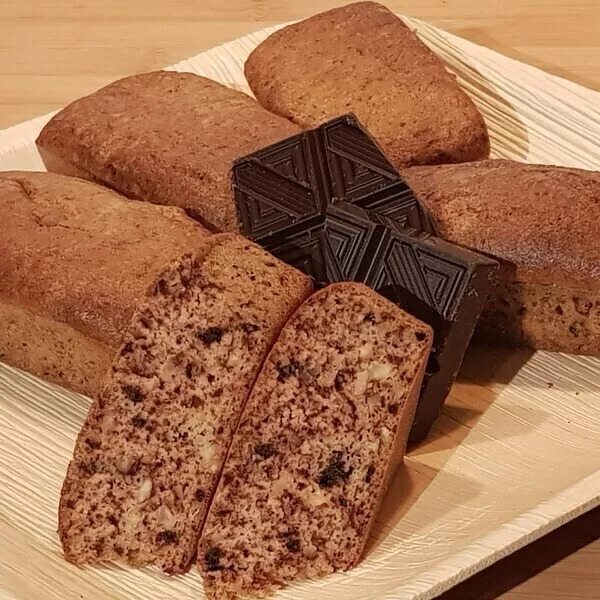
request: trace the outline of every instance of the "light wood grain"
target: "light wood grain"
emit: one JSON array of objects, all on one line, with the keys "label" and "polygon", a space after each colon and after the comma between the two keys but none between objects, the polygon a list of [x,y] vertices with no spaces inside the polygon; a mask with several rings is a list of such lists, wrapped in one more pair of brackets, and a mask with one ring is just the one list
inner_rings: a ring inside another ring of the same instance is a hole
[{"label": "light wood grain", "polygon": [[[3,0],[0,11],[0,127],[52,110],[108,81],[125,74],[160,67],[224,41],[274,23],[304,16],[334,3],[310,0],[300,3],[267,1],[203,2],[195,0],[158,1],[107,0],[103,2],[79,1]],[[600,4],[595,0],[566,2],[519,0],[479,2],[472,0],[410,0],[387,3],[398,11],[424,18],[460,35],[590,87],[600,89]],[[493,404],[502,385],[474,385],[466,379],[456,387],[452,400],[428,445],[412,452],[406,477],[401,473],[395,483],[402,494],[408,481],[411,500],[429,488],[429,483],[456,451],[457,445],[473,432],[486,406]],[[503,596],[503,600],[563,600],[588,600],[600,598],[600,576],[597,568],[600,543],[595,543]],[[10,561],[23,573],[36,566],[39,536],[28,539],[19,534],[18,523],[4,521],[5,515],[0,506],[0,532],[3,542],[0,552],[0,588],[4,583],[3,563]],[[469,588],[470,583],[459,587],[458,600],[489,598],[494,569],[490,579]],[[382,535],[401,517],[390,504],[379,521]],[[60,559],[52,560],[43,576],[51,578],[62,573]],[[32,579],[23,597],[43,600]],[[84,589],[75,587],[71,591],[96,598],[93,579]],[[6,573],[6,580],[18,586],[25,578]],[[586,530],[600,527],[599,519],[586,521]],[[468,485],[458,503],[468,507]],[[534,393],[544,394],[544,382],[539,382]],[[374,552],[385,552],[385,541],[379,550],[376,537]],[[53,528],[40,521],[46,536]],[[537,562],[544,565],[539,556],[544,546],[537,546]],[[561,537],[553,537],[553,545],[560,544]],[[500,565],[497,578],[505,576]],[[437,487],[448,481],[438,479]],[[39,434],[48,436],[40,426]],[[520,565],[512,563],[512,572]],[[577,521],[570,531],[576,531]]]},{"label": "light wood grain", "polygon": [[[334,0],[207,0],[1,0],[0,10],[0,128],[55,109],[117,77],[170,64],[205,49],[273,24],[304,17],[339,3]],[[600,1],[590,0],[390,0],[387,4],[396,11],[429,21],[451,32],[592,88],[600,89]]]}]

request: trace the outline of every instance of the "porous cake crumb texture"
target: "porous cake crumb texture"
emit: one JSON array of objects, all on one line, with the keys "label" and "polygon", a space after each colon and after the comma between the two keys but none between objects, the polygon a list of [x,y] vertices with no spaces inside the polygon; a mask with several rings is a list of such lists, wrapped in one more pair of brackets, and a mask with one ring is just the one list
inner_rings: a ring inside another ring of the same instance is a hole
[{"label": "porous cake crumb texture", "polygon": [[391,475],[404,450],[431,339],[431,329],[362,285],[349,283],[330,286],[311,297],[287,324],[268,358],[254,388],[238,430],[201,539],[198,558],[208,596],[219,600],[247,594],[263,595],[296,578],[312,577],[350,568],[360,558],[379,503]]},{"label": "porous cake crumb texture", "polygon": [[171,574],[186,571],[195,554],[199,533],[233,432],[262,361],[284,322],[310,291],[308,279],[239,236],[225,236],[225,241],[213,248],[203,260],[189,254],[162,274],[145,306],[134,317],[101,395],[94,403],[79,437],[61,496],[59,529],[66,557],[76,563],[116,560],[139,566],[153,563]]}]

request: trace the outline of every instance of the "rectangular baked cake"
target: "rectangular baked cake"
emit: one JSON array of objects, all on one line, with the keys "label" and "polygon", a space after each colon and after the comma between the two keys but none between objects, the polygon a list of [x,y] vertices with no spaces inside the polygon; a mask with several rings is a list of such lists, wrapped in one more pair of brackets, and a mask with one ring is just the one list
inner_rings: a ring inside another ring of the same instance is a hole
[{"label": "rectangular baked cake", "polygon": [[327,11],[286,27],[274,33],[251,53],[245,64],[246,77],[258,101],[269,110],[306,128],[311,128],[342,114],[353,112],[381,144],[386,153],[397,166],[471,161],[489,157],[490,145],[486,125],[474,104],[441,61],[402,21],[383,5],[373,2],[359,2]]},{"label": "rectangular baked cake", "polygon": [[402,175],[419,196],[437,224],[441,237],[496,258],[502,263],[478,327],[479,335],[496,342],[532,348],[600,356],[600,245],[598,241],[598,224],[600,220],[600,173],[578,169],[526,164],[504,160],[490,160],[470,164],[412,168],[403,170]]},{"label": "rectangular baked cake", "polygon": [[37,147],[49,171],[82,177],[104,184],[132,198],[154,203],[181,207],[213,231],[236,231],[235,213],[229,180],[229,170],[234,159],[295,133],[299,129],[290,122],[267,111],[248,95],[224,86],[212,80],[189,73],[157,71],[124,78],[70,104],[50,120],[37,139]]}]

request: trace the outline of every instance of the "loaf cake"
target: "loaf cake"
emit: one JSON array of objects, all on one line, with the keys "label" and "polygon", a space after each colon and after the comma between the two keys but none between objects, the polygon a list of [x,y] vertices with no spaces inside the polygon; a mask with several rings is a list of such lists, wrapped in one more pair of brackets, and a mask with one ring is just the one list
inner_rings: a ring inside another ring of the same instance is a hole
[{"label": "loaf cake", "polygon": [[37,147],[49,171],[87,178],[117,190],[129,197],[154,203],[182,207],[213,231],[237,231],[234,207],[230,189],[229,172],[233,159],[293,134],[299,129],[288,121],[266,111],[249,96],[194,74],[160,71],[127,77],[71,104],[50,120],[37,139]]},{"label": "loaf cake", "polygon": [[122,333],[132,316],[136,305],[161,269],[178,256],[203,245],[210,233],[178,208],[153,206],[129,200],[112,191],[89,182],[54,174],[29,172],[0,172],[0,212],[2,216],[0,241],[0,360],[57,384],[87,395],[95,393],[122,339]]},{"label": "loaf cake", "polygon": [[405,169],[402,174],[432,215],[442,236],[449,240],[495,257],[501,261],[501,269],[481,319],[478,334],[494,341],[534,348],[600,356],[600,245],[598,241],[598,224],[600,220],[600,173],[568,168],[524,164],[503,159],[469,164]]},{"label": "loaf cake", "polygon": [[282,29],[273,34],[250,54],[245,65],[245,73],[250,86],[259,102],[268,109],[306,128],[316,126],[343,113],[354,112],[358,118],[380,142],[386,153],[397,166],[461,162],[489,157],[490,146],[486,126],[475,106],[441,62],[401,20],[382,5],[372,2],[361,2],[328,11]]},{"label": "loaf cake", "polygon": [[208,597],[217,600],[249,595],[264,595],[297,578],[312,577],[350,568],[359,561],[382,496],[397,464],[402,458],[432,338],[431,329],[360,283],[338,283],[320,290],[301,306],[282,331],[255,384],[235,437],[199,544],[198,559]]},{"label": "loaf cake", "polygon": [[116,559],[136,566],[155,564],[168,573],[186,572],[196,552],[199,533],[233,433],[250,390],[265,357],[286,319],[311,292],[310,280],[238,235],[226,234],[204,256],[189,254],[174,262],[159,276],[153,290],[131,321],[112,367],[79,435],[61,495],[59,517],[59,531],[66,558],[77,564]]}]

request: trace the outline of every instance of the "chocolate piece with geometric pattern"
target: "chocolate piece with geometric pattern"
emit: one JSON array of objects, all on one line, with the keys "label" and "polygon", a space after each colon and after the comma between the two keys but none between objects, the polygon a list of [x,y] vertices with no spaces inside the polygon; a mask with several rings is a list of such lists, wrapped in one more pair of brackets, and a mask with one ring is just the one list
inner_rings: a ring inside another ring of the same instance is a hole
[{"label": "chocolate piece with geometric pattern", "polygon": [[238,160],[233,164],[232,177],[240,228],[244,235],[256,241],[278,234],[287,235],[302,228],[303,224],[318,214],[323,216],[329,206],[338,201],[345,201],[390,218],[402,225],[410,226],[417,230],[435,234],[434,224],[410,188],[387,158],[377,143],[352,114],[328,122],[313,130],[303,132]]},{"label": "chocolate piece with geometric pattern", "polygon": [[361,281],[360,270],[371,261],[375,248],[386,234],[386,226],[380,223],[378,218],[357,207],[343,202],[330,205],[323,213],[304,223],[303,228],[286,236],[274,235],[261,241],[264,247],[278,258],[311,276],[317,284],[322,285],[344,281]]},{"label": "chocolate piece with geometric pattern", "polygon": [[285,237],[276,234],[265,240],[265,248],[279,258],[311,276],[320,284],[348,281],[357,281],[365,283],[432,327],[434,331],[434,344],[427,368],[410,438],[414,442],[424,439],[438,415],[455,379],[488,293],[497,264],[494,260],[459,247],[431,235],[401,226],[386,217],[371,213],[349,203],[338,201],[327,208],[325,213],[305,222],[302,228]]},{"label": "chocolate piece with geometric pattern", "polygon": [[434,342],[410,436],[412,443],[425,438],[439,413],[456,377],[491,286],[498,265],[496,261],[449,243],[439,238],[402,227],[387,219],[379,217],[379,221],[386,225],[386,235],[380,244],[378,252],[360,273],[361,280],[415,316],[431,325],[434,330]]}]

